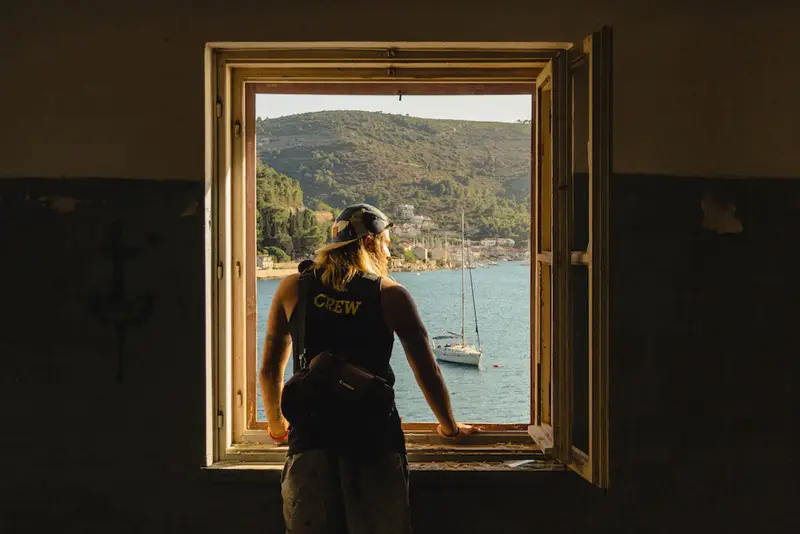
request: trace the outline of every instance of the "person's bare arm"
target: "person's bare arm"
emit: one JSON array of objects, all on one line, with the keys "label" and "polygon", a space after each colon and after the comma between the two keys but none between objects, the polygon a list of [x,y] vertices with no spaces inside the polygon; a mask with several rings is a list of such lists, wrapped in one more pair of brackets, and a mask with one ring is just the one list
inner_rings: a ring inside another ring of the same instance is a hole
[{"label": "person's bare arm", "polygon": [[291,338],[288,319],[290,312],[287,308],[295,306],[292,298],[297,281],[296,277],[290,277],[283,280],[277,289],[272,301],[267,320],[266,334],[262,354],[262,361],[259,375],[261,391],[268,422],[269,432],[276,437],[285,436],[288,424],[282,414],[280,404],[285,369],[288,362],[291,350]]},{"label": "person's bare arm", "polygon": [[388,282],[381,291],[385,319],[388,325],[398,336],[403,346],[417,381],[428,403],[441,426],[442,432],[449,436],[472,433],[473,428],[467,425],[457,424],[451,408],[450,397],[439,367],[435,360],[429,341],[428,334],[420,317],[416,306],[410,294],[402,285]]}]

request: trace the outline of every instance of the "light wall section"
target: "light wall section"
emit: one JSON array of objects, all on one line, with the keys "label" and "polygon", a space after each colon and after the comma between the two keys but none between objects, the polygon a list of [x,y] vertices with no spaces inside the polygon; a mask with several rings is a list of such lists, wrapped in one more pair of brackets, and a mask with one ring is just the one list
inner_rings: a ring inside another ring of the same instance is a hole
[{"label": "light wall section", "polygon": [[0,85],[3,119],[0,123],[0,178],[35,177],[95,177],[202,181],[204,173],[203,59],[205,43],[229,41],[575,41],[606,23],[615,31],[614,94],[615,172],[685,176],[800,176],[800,152],[793,147],[800,127],[800,103],[794,96],[800,82],[800,69],[793,68],[800,51],[793,22],[800,19],[800,6],[788,2],[754,3],[621,0],[617,2],[502,0],[490,3],[479,2],[407,0],[394,8],[363,0],[346,0],[335,5],[214,0],[196,6],[176,0],[119,4],[88,0],[76,6],[50,0],[4,12],[0,24],[0,72],[9,73]]}]

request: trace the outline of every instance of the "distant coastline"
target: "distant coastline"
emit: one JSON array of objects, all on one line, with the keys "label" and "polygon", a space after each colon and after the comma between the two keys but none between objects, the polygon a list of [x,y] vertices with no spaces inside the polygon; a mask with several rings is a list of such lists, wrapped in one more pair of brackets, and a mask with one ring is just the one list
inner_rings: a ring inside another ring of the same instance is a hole
[{"label": "distant coastline", "polygon": [[[268,269],[256,269],[256,278],[266,280],[273,279],[282,279],[294,273],[298,272],[298,262],[277,263],[274,268]],[[390,268],[390,273],[407,272],[417,272],[434,271],[456,269],[458,265],[443,266],[433,263],[422,263],[406,264]],[[509,260],[512,261],[520,261],[518,260]],[[482,265],[479,267],[486,267]]]},{"label": "distant coastline", "polygon": [[[278,264],[274,268],[268,269],[256,269],[256,279],[281,279],[298,272],[298,262],[287,262]],[[447,269],[453,267],[441,267],[431,263],[419,263],[390,268],[391,272],[411,272],[430,271]]]},{"label": "distant coastline", "polygon": [[256,279],[281,279],[294,273],[298,272],[296,263],[294,268],[283,268],[261,269],[256,269]]}]

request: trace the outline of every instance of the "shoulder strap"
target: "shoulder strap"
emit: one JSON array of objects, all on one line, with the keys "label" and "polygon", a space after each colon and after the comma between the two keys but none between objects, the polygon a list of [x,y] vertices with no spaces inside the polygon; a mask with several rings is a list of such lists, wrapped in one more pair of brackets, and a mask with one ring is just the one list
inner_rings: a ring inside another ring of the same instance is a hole
[{"label": "shoulder strap", "polygon": [[310,281],[309,273],[305,272],[299,276],[299,293],[297,305],[295,313],[296,317],[295,326],[296,324],[296,337],[293,341],[293,357],[294,373],[307,367],[308,363],[305,356],[305,345],[308,293]]},{"label": "shoulder strap", "polygon": [[381,277],[377,275],[370,273],[366,272],[362,272],[362,277],[367,280],[374,282],[382,280],[381,279]]},{"label": "shoulder strap", "polygon": [[381,291],[382,283],[382,277],[371,273],[363,272],[361,275],[362,279],[369,282],[370,292],[376,292],[379,296]]}]

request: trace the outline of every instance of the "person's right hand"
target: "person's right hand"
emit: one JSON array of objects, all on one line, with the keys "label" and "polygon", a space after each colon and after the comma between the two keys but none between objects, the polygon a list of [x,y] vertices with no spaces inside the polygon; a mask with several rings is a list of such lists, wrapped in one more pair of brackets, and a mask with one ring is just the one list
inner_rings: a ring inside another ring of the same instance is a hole
[{"label": "person's right hand", "polygon": [[289,429],[288,421],[281,417],[280,420],[268,422],[268,433],[270,437],[277,445],[287,441]]},{"label": "person's right hand", "polygon": [[446,434],[443,429],[441,424],[437,425],[437,434],[446,441],[456,443],[476,433],[482,431],[480,427],[459,423],[456,424],[457,430],[456,434]]}]

